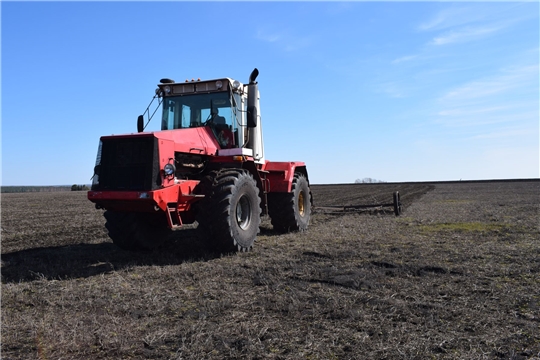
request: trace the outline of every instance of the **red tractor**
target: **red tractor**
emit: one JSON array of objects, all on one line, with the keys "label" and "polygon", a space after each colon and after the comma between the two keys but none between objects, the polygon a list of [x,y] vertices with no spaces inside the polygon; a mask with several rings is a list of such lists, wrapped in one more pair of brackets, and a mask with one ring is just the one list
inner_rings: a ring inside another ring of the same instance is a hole
[{"label": "red tractor", "polygon": [[[87,197],[100,209],[105,209],[106,227],[113,242],[122,249],[133,250],[151,249],[161,244],[171,232],[187,224],[198,223],[197,229],[216,251],[248,251],[252,246],[258,233],[262,215],[269,215],[274,229],[279,232],[307,230],[311,214],[312,200],[307,170],[304,162],[274,162],[265,160],[257,81],[258,70],[254,69],[247,85],[228,78],[204,81],[189,81],[177,83],[169,78],[161,80],[153,100],[157,99],[162,109],[161,131],[145,132],[145,116],[138,117],[138,133],[101,137],[94,174],[92,188]],[[150,103],[145,113],[151,121]]]}]

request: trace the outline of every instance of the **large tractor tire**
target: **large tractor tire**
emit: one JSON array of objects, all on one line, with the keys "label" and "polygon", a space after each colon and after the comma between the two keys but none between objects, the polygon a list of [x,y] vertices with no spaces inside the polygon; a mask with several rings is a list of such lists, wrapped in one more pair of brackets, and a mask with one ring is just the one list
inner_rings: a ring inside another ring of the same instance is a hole
[{"label": "large tractor tire", "polygon": [[268,205],[269,213],[274,230],[283,233],[294,231],[305,231],[308,227],[311,213],[312,197],[308,182],[304,174],[299,173],[295,173],[293,181],[291,193],[268,193]]},{"label": "large tractor tire", "polygon": [[259,190],[254,179],[248,171],[241,169],[227,169],[217,173],[213,179],[212,184],[205,199],[201,203],[201,208],[197,215],[197,220],[199,224],[199,230],[213,251],[223,252],[244,251],[250,250],[258,233],[261,219],[261,212]]},{"label": "large tractor tire", "polygon": [[112,240],[114,244],[124,250],[133,251],[140,251],[151,250],[161,245],[172,231],[168,228],[165,214],[155,214],[120,212],[112,211],[108,210],[103,214],[107,221],[105,225],[108,231],[108,235]]}]

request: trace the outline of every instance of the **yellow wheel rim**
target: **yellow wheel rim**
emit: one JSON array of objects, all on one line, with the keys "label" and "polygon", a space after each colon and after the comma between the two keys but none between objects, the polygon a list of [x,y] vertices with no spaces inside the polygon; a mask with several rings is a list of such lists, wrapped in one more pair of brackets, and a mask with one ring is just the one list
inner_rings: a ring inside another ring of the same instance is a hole
[{"label": "yellow wheel rim", "polygon": [[303,217],[305,213],[304,198],[304,193],[302,192],[300,192],[298,198],[298,208],[300,216],[302,216]]}]

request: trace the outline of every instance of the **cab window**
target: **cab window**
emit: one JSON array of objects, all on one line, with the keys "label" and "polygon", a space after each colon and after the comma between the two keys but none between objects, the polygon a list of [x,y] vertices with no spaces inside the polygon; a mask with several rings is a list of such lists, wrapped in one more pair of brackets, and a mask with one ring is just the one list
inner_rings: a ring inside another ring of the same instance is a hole
[{"label": "cab window", "polygon": [[233,113],[228,92],[220,93],[196,94],[182,96],[166,97],[163,102],[162,126],[162,130],[168,130],[204,126],[207,122],[214,121],[218,121],[229,126],[231,130],[236,129],[236,124]]}]

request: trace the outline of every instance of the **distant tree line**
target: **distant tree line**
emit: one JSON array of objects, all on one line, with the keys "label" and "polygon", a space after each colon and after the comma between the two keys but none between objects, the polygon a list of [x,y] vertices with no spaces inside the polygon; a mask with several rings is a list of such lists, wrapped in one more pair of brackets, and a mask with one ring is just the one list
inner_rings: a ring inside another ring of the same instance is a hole
[{"label": "distant tree line", "polygon": [[355,183],[385,183],[386,181],[379,180],[367,177],[365,178],[361,179],[357,179],[356,178]]},{"label": "distant tree line", "polygon": [[79,185],[75,184],[71,186],[71,191],[85,191],[89,190],[89,187],[86,185]]},{"label": "distant tree line", "polygon": [[37,192],[50,192],[69,191],[71,187],[67,186],[2,186],[0,189],[1,193],[16,193]]}]

